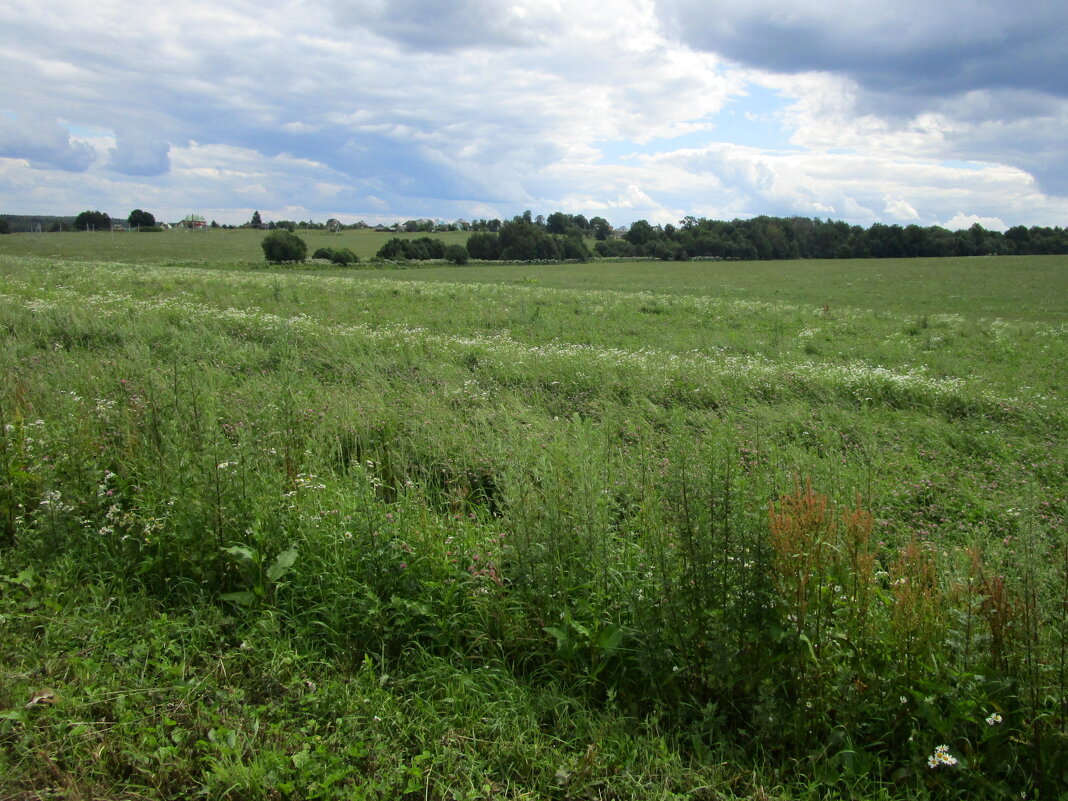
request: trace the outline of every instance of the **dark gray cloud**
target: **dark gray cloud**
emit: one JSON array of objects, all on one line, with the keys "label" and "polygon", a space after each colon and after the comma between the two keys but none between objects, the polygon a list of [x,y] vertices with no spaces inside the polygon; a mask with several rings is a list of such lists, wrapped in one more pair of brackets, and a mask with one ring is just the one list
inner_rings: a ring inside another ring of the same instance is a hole
[{"label": "dark gray cloud", "polygon": [[934,5],[925,0],[861,0],[842,6],[787,0],[725,0],[712,10],[699,0],[658,0],[658,11],[666,31],[694,49],[711,51],[756,69],[783,74],[822,72],[850,80],[857,87],[851,112],[854,119],[870,115],[906,130],[920,114],[938,114],[946,129],[941,148],[942,157],[1013,165],[1032,173],[1046,192],[1068,195],[1068,150],[1061,133],[1068,118],[1068,25],[1062,4],[1053,0],[946,0]]},{"label": "dark gray cloud", "polygon": [[94,151],[87,144],[70,139],[70,135],[58,120],[31,114],[23,113],[14,116],[0,115],[0,157],[26,159],[33,166],[41,168],[51,168],[69,172],[80,172],[88,169],[95,157]]},{"label": "dark gray cloud", "polygon": [[943,0],[935,5],[925,0],[860,0],[844,6],[797,0],[727,0],[712,7],[702,0],[660,0],[657,7],[666,30],[694,48],[712,51],[744,64],[769,71],[790,73],[825,71],[848,76],[866,89],[921,97],[953,95],[977,89],[1021,89],[1068,97],[1068,29],[1062,4],[1053,0],[985,0]]}]

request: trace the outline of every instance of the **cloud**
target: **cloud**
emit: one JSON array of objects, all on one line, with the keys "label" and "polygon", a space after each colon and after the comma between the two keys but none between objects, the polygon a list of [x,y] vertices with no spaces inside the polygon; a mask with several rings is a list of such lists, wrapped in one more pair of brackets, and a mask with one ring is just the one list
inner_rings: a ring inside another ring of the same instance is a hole
[{"label": "cloud", "polygon": [[822,71],[845,75],[867,89],[922,95],[952,95],[975,89],[1004,88],[1040,91],[1068,98],[1068,31],[1061,6],[1049,0],[991,0],[978,4],[967,0],[947,0],[933,5],[925,0],[857,0],[846,5],[821,4],[800,0],[723,0],[712,14],[701,0],[660,0],[657,8],[667,29],[697,49],[709,50],[754,67],[784,73]]},{"label": "cloud", "polygon": [[859,0],[846,6],[812,4],[798,0],[724,0],[711,15],[698,0],[660,0],[657,7],[666,31],[693,48],[713,52],[765,73],[764,79],[774,85],[791,86],[797,104],[790,116],[796,127],[794,141],[808,147],[851,147],[866,151],[898,149],[950,158],[969,158],[1014,165],[1033,173],[1048,191],[1068,195],[1068,149],[1061,134],[1068,117],[1068,29],[1062,9],[1050,0],[988,0],[982,4],[958,0],[932,5],[921,0]]},{"label": "cloud", "polygon": [[426,0],[333,0],[327,4],[337,20],[343,25],[363,27],[413,50],[437,52],[474,48],[530,46],[557,32],[564,23],[559,5],[551,2],[511,2],[506,5],[490,0],[454,0],[448,3]]},{"label": "cloud", "polygon": [[984,217],[973,214],[966,215],[958,211],[957,214],[945,223],[939,224],[943,227],[953,231],[968,229],[977,223],[984,228],[990,230],[1004,231],[1009,227],[999,217]]},{"label": "cloud", "polygon": [[[194,211],[228,222],[244,222],[256,206],[266,215],[384,219],[510,216],[524,209],[602,214],[618,225],[639,218],[668,223],[690,214],[731,218],[766,213],[842,217],[852,222],[949,220],[959,212],[1032,224],[1064,224],[1066,202],[1047,193],[1068,190],[1068,97],[1037,79],[1027,91],[1017,88],[1047,67],[1012,52],[1017,43],[1057,42],[1060,28],[1022,3],[1020,18],[1049,22],[1043,32],[1004,22],[1004,3],[995,0],[946,28],[960,1],[916,15],[917,0],[900,7],[870,2],[833,11],[788,2],[726,0],[713,14],[694,0],[509,0],[464,0],[443,4],[420,0],[233,0],[227,3],[142,4],[113,0],[89,10],[71,0],[55,0],[44,12],[30,0],[9,0],[0,11],[6,38],[0,50],[0,73],[20,78],[0,83],[0,203],[8,210],[76,212],[90,205],[115,212],[141,206],[166,219]],[[994,67],[1015,57],[1017,72],[998,80]]]},{"label": "cloud", "polygon": [[115,147],[110,149],[108,167],[122,174],[132,176],[155,176],[164,174],[170,170],[169,152],[170,144],[136,132],[121,135],[117,138]]},{"label": "cloud", "polygon": [[904,199],[898,198],[887,197],[883,212],[887,215],[898,220],[919,220],[919,215],[914,207]]},{"label": "cloud", "polygon": [[94,150],[85,143],[73,140],[68,131],[57,119],[22,113],[15,115],[0,115],[0,157],[26,159],[32,166],[42,169],[56,169],[67,172],[81,172],[87,169],[95,158]]}]

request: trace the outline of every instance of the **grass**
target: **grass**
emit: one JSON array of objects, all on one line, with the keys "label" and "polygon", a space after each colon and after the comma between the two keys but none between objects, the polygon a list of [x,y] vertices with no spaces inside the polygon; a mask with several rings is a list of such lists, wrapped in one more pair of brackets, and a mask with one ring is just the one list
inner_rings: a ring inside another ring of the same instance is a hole
[{"label": "grass", "polygon": [[[208,264],[245,263],[262,265],[264,258],[260,244],[267,232],[257,230],[220,228],[195,230],[178,229],[152,233],[126,232],[77,232],[21,234],[4,237],[0,245],[0,252],[18,255],[65,259],[92,259],[131,263],[164,263],[175,260]],[[336,233],[317,230],[297,230],[297,234],[307,243],[309,256],[321,247],[348,248],[362,259],[370,259],[390,237],[417,238],[427,234],[379,233],[372,230],[348,230]],[[463,232],[434,234],[449,244],[465,242],[468,234]]]},{"label": "grass", "polygon": [[[398,271],[265,269],[235,244],[184,253],[179,246],[229,234],[41,235],[91,246],[35,256],[29,234],[0,239],[0,356],[8,379],[0,391],[0,676],[0,788],[27,797],[399,798],[947,798],[1056,797],[1068,787],[1068,568],[1064,399],[1066,262],[1063,258],[924,261],[469,266]],[[957,765],[926,762],[944,744]],[[105,251],[125,235],[125,256]]]},{"label": "grass", "polygon": [[531,265],[473,265],[444,272],[432,270],[405,272],[404,280],[528,283],[568,289],[646,291],[658,294],[716,296],[728,299],[793,304],[833,312],[842,308],[870,310],[872,314],[890,313],[914,315],[917,320],[926,315],[962,314],[970,318],[983,317],[1038,321],[1064,320],[1066,313],[1064,256],[922,259],[888,259],[804,260],[781,262],[696,261],[692,262],[597,262],[549,266]]}]

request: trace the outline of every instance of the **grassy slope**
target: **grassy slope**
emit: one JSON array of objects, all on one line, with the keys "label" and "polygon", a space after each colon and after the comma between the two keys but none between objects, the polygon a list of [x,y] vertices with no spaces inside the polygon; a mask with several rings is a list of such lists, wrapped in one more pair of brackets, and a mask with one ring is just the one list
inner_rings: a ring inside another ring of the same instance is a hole
[{"label": "grassy slope", "polygon": [[[267,232],[244,229],[205,229],[200,231],[174,230],[155,233],[76,232],[8,235],[0,241],[0,252],[16,255],[32,255],[63,259],[80,258],[136,263],[157,263],[171,261],[218,263],[263,263],[263,254],[260,244]],[[363,259],[371,258],[383,244],[392,237],[417,238],[428,234],[380,233],[369,230],[352,230],[333,234],[322,231],[299,231],[295,232],[307,243],[309,256],[321,247],[347,247]],[[433,235],[449,244],[465,242],[468,235],[460,231]]]}]

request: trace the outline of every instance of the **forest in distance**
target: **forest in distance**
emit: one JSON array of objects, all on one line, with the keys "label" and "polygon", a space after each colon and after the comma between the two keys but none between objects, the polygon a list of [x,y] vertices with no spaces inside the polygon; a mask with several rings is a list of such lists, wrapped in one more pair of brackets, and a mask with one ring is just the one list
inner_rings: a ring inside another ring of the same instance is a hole
[{"label": "forest in distance", "polygon": [[[977,222],[967,229],[951,231],[943,227],[876,223],[866,228],[839,220],[761,215],[747,219],[717,220],[687,216],[675,224],[656,225],[641,219],[616,229],[604,218],[558,212],[535,216],[529,210],[506,221],[498,219],[459,220],[450,222],[419,219],[374,227],[384,233],[439,233],[468,230],[467,251],[473,259],[520,261],[545,260],[582,260],[594,257],[638,257],[665,260],[712,258],[743,260],[954,257],[984,255],[1068,255],[1068,227],[1014,225],[1003,232],[987,229]],[[0,233],[68,231],[92,224],[95,231],[108,227],[115,221],[103,212],[83,212],[77,218],[0,215]],[[221,226],[213,221],[208,227],[304,230],[333,230],[371,228],[366,222],[344,224],[334,218],[324,222],[282,220],[265,222],[258,211],[242,226]],[[391,245],[380,255],[390,260],[433,258],[412,247]],[[126,221],[135,228],[146,213],[137,208]]]}]

